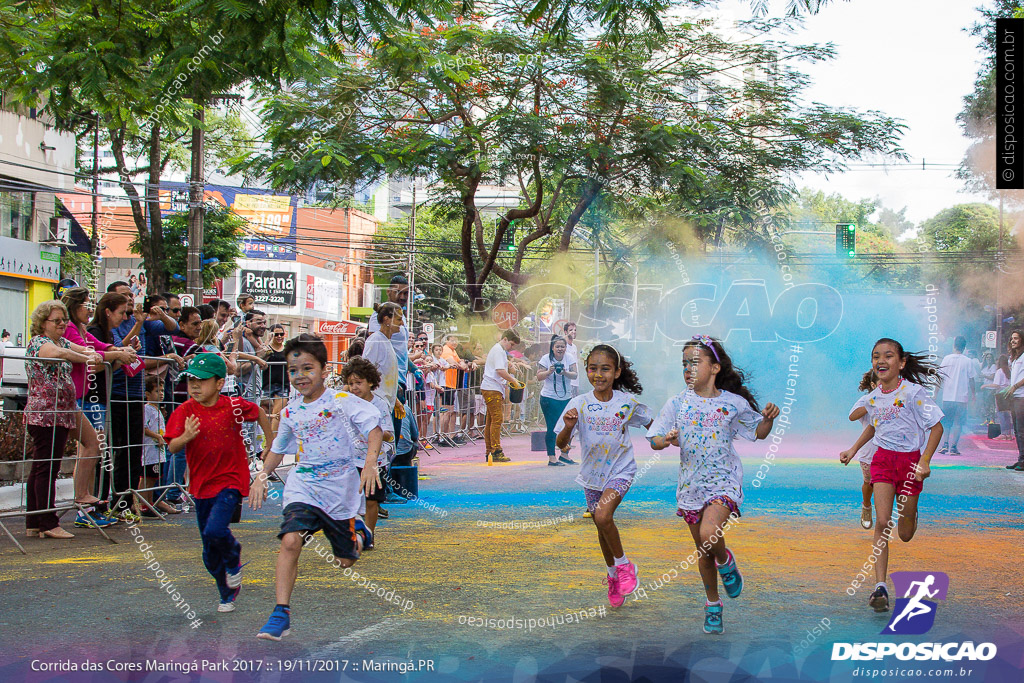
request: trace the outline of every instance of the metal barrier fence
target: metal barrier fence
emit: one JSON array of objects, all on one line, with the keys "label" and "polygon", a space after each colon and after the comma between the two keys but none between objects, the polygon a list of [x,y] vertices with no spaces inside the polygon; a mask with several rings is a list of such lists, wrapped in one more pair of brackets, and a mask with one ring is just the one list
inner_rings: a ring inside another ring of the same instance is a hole
[{"label": "metal barrier fence", "polygon": [[[4,522],[23,517],[37,519],[40,515],[55,514],[58,520],[72,510],[111,543],[117,543],[99,523],[94,503],[79,500],[92,495],[108,500],[110,509],[142,509],[147,516],[166,520],[161,503],[182,500],[186,511],[195,504],[187,492],[184,452],[170,453],[154,439],[144,436],[149,422],[159,430],[176,407],[188,399],[187,384],[180,380],[177,358],[141,356],[145,368],[131,379],[104,362],[102,372],[90,372],[83,407],[58,409],[58,396],[46,397],[49,419],[36,419],[40,412],[24,410],[28,397],[42,390],[30,381],[24,396],[3,388],[9,372],[0,375],[0,394],[6,395],[0,411],[0,480],[16,482],[16,502],[0,503],[0,529],[25,554],[25,550]],[[434,447],[460,448],[482,440],[486,409],[479,384],[469,384],[472,373],[462,373],[463,386],[454,387],[447,398],[438,390],[431,406],[426,391],[417,391],[412,381],[406,389],[404,403],[418,429],[418,445],[428,452]],[[294,393],[287,382],[286,363],[264,363],[259,367],[247,366],[235,380],[233,394],[264,406],[276,431],[277,415]],[[526,387],[523,403],[504,402],[503,434],[522,434],[542,423],[539,406],[540,383],[533,380],[534,368],[518,368],[513,373]],[[253,477],[262,467],[262,446],[256,423],[245,423],[243,428]],[[16,363],[71,364],[65,360],[0,354],[8,369]],[[58,494],[56,482],[60,474],[74,474],[71,499]],[[148,377],[163,377],[164,389],[158,396],[145,396]],[[328,381],[330,388],[340,388],[340,369],[345,364],[334,362]],[[283,382],[265,382],[264,368],[273,380],[273,366],[281,366]],[[50,422],[49,431],[25,427],[26,422]],[[78,456],[66,454],[71,441],[77,441]],[[74,429],[57,429],[56,422],[74,422]],[[287,462],[277,469],[282,472],[295,464]],[[159,474],[151,465],[160,463]]]},{"label": "metal barrier fence", "polygon": [[[87,391],[82,405],[60,405],[60,391],[75,391],[69,375],[53,384],[54,397],[39,397],[43,389],[34,380],[30,368],[24,393],[9,384],[17,364],[68,364],[68,360],[0,355],[8,372],[0,376],[0,394],[4,394],[4,408],[0,413],[0,479],[16,483],[4,492],[0,504],[0,529],[25,554],[25,550],[4,522],[25,516],[27,530],[42,516],[54,514],[43,522],[50,529],[69,511],[76,510],[87,526],[95,528],[111,543],[117,543],[104,529],[104,517],[96,508],[117,511],[141,509],[146,516],[167,520],[161,504],[169,500],[183,500],[185,512],[195,503],[185,488],[186,471],[184,453],[170,454],[159,440],[145,436],[145,430],[160,434],[171,411],[188,398],[187,389],[179,382],[177,358],[139,356],[145,365],[139,374],[131,378],[116,372],[112,363],[103,363],[103,372],[89,372]],[[58,475],[71,473],[74,465],[73,491],[70,500],[58,493]],[[260,447],[254,431],[246,438],[251,461],[259,461]],[[154,376],[162,377],[165,389],[146,395],[147,380]],[[25,410],[28,403],[52,406],[50,411]],[[25,424],[36,422],[50,422],[49,429],[30,428]],[[68,454],[68,443],[78,441],[78,455]],[[94,496],[101,498],[101,504],[80,499]],[[60,427],[58,423],[73,424],[73,428]],[[159,473],[153,466],[161,464]]]}]

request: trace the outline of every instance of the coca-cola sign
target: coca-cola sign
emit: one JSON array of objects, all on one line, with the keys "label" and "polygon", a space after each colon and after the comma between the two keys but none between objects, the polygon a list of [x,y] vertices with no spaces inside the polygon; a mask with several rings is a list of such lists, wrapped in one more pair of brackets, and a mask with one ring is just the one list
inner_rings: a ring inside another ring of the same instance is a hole
[{"label": "coca-cola sign", "polygon": [[362,326],[358,323],[351,321],[317,321],[315,328],[315,333],[320,336],[332,335],[337,336],[354,337],[356,333]]}]

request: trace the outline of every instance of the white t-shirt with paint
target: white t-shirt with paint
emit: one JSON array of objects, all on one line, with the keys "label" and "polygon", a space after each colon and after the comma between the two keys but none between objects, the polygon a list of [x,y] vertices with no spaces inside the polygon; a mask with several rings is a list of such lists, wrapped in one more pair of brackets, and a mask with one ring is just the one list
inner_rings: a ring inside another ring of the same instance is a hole
[{"label": "white t-shirt with paint", "polygon": [[[871,439],[854,455],[859,462],[870,465],[873,459],[873,455],[878,447]],[[866,409],[867,405],[868,395],[864,395],[857,400],[850,410],[850,414],[862,407]],[[872,423],[867,413],[858,419],[859,424],[864,428],[868,427]]]},{"label": "white t-shirt with paint", "polygon": [[951,353],[944,357],[940,365],[940,371],[943,375],[942,386],[942,401],[967,403],[970,397],[970,387],[968,382],[972,379],[977,381],[979,376],[975,361],[961,353]]},{"label": "white t-shirt with paint", "polygon": [[[390,460],[389,455],[393,452],[394,436],[394,426],[391,415],[391,407],[375,394],[370,402],[380,413],[379,425],[383,433],[381,451],[378,457],[378,466],[386,466]],[[368,440],[366,436],[360,433],[355,425],[350,422],[351,434],[356,452],[356,461],[357,467],[362,467],[368,450]]]},{"label": "white t-shirt with paint", "polygon": [[879,447],[898,452],[920,451],[927,442],[928,431],[941,420],[944,414],[921,385],[902,379],[898,387],[890,393],[883,393],[880,385],[865,397],[868,417],[875,428],[874,443]]},{"label": "white t-shirt with paint", "polygon": [[357,446],[351,435],[353,429],[365,439],[372,429],[380,425],[381,416],[377,407],[349,393],[327,391],[315,401],[306,404],[302,396],[297,396],[282,410],[279,429],[271,450],[281,454],[300,453],[300,460],[286,478],[282,505],[300,502],[319,508],[334,520],[352,519],[360,510],[361,496],[357,467],[363,463],[357,460]]},{"label": "white t-shirt with paint", "polygon": [[756,439],[756,429],[763,417],[753,409],[747,400],[736,394],[723,390],[716,397],[704,398],[689,389],[673,397],[666,403],[647,432],[647,437],[663,436],[673,429],[679,429],[680,467],[677,489],[677,507],[683,510],[701,510],[712,497],[726,495],[738,505],[742,503],[742,464],[733,444],[737,436],[752,441]]},{"label": "white t-shirt with paint", "polygon": [[503,392],[507,381],[496,373],[498,369],[508,371],[508,354],[499,342],[494,344],[487,355],[483,377],[480,388],[483,390]]},{"label": "white t-shirt with paint", "polygon": [[364,345],[363,357],[373,363],[377,368],[381,376],[380,385],[373,392],[393,407],[397,398],[399,379],[398,359],[391,341],[379,330],[369,335]]},{"label": "white t-shirt with paint", "polygon": [[568,403],[554,430],[559,433],[564,427],[564,413],[575,408],[579,414],[579,419],[571,434],[579,433],[582,452],[580,472],[575,481],[588,489],[604,490],[606,483],[614,479],[632,479],[637,469],[628,427],[645,427],[653,419],[650,409],[631,394],[616,390],[609,401],[603,402],[596,399],[592,391],[574,398]]}]

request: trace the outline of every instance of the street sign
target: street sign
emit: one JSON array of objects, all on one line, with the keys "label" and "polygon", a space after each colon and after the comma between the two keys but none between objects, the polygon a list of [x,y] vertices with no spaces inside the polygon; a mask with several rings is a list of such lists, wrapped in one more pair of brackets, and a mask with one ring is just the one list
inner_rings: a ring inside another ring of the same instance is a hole
[{"label": "street sign", "polygon": [[994,330],[989,330],[984,333],[983,338],[983,346],[986,348],[990,348],[994,349],[997,345],[997,332]]},{"label": "street sign", "polygon": [[193,295],[189,294],[180,294],[178,297],[182,307],[190,307],[194,306],[194,300]]},{"label": "street sign", "polygon": [[426,322],[422,324],[422,332],[427,335],[428,339],[428,344],[432,345],[434,342],[434,324],[432,323]]},{"label": "street sign", "polygon": [[500,302],[494,308],[492,314],[492,321],[502,330],[508,330],[515,326],[519,320],[519,313],[515,305],[510,302]]}]

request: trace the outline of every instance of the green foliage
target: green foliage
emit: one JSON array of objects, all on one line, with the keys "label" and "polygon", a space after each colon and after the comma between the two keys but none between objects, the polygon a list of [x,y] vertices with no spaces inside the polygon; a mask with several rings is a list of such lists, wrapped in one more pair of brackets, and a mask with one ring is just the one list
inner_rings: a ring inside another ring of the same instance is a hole
[{"label": "green foliage", "polygon": [[988,204],[974,203],[957,205],[943,210],[933,217],[923,222],[920,228],[925,244],[937,251],[976,251],[995,250],[998,245],[999,223],[998,211]]},{"label": "green foliage", "polygon": [[69,277],[74,279],[82,285],[93,282],[95,278],[95,258],[93,254],[81,252],[72,251],[68,249],[64,249],[60,257],[60,269],[62,277]]},{"label": "green foliage", "polygon": [[[235,214],[228,208],[211,202],[207,207],[204,224],[204,242],[201,259],[218,258],[220,263],[201,267],[204,287],[211,287],[216,279],[229,277],[234,274],[237,259],[244,258],[244,253],[239,244],[244,234],[245,220]],[[185,281],[173,275],[185,276],[187,268],[188,214],[184,212],[170,215],[163,220],[165,247],[165,259],[154,266],[147,263],[142,265],[151,275],[157,269],[163,270],[169,283],[179,283]],[[138,236],[130,246],[134,253],[141,254]]]},{"label": "green foliage", "polygon": [[[986,191],[995,198],[995,123],[996,101],[995,92],[996,36],[995,19],[1007,17],[1024,18],[1024,7],[1020,0],[988,0],[988,6],[978,8],[983,19],[972,26],[970,32],[979,38],[979,47],[983,50],[984,60],[979,69],[972,92],[965,96],[963,108],[957,118],[966,137],[973,140],[965,155],[957,174],[970,190],[982,192]],[[1017,191],[1004,191],[1003,195],[1009,201],[1020,204],[1024,202],[1024,193]]]},{"label": "green foliage", "polygon": [[[449,210],[457,229],[465,284],[480,287],[493,275],[521,285],[527,248],[552,245],[568,250],[575,227],[599,206],[611,220],[635,218],[651,203],[694,223],[703,240],[714,240],[727,222],[736,242],[768,240],[761,216],[789,198],[788,176],[796,171],[838,171],[846,161],[868,153],[899,154],[900,123],[883,115],[799,104],[807,78],[792,65],[800,59],[822,60],[834,56],[831,47],[789,45],[763,37],[779,25],[770,21],[752,26],[753,39],[729,41],[717,34],[709,22],[667,22],[661,30],[638,28],[627,36],[592,33],[580,19],[564,37],[553,33],[562,16],[553,5],[547,14],[526,16],[513,6],[501,5],[485,16],[394,35],[359,53],[353,60],[328,65],[318,74],[264,100],[270,150],[253,153],[232,170],[267,179],[278,189],[305,188],[317,182],[334,189],[339,201],[359,185],[395,175],[430,175],[435,201]],[[507,212],[497,230],[477,219],[495,185],[520,189],[519,206]],[[508,265],[497,253],[508,219],[520,225],[516,258]],[[721,78],[727,64],[750,65],[750,78]]]}]

